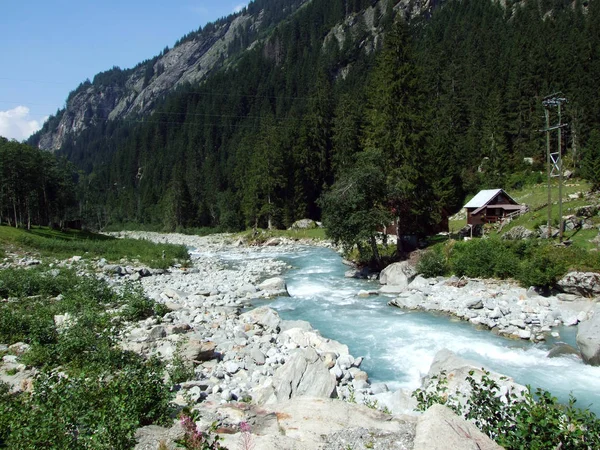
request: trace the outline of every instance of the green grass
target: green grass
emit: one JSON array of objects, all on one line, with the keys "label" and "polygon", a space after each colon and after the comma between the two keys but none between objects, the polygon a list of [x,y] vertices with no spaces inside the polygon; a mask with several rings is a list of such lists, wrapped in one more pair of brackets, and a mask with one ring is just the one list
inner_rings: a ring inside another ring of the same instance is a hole
[{"label": "green grass", "polygon": [[[110,262],[117,262],[124,258],[128,260],[135,260],[154,268],[165,268],[177,262],[185,263],[190,258],[184,246],[167,244],[157,244],[142,240],[130,239],[119,239],[84,231],[69,231],[63,232],[43,227],[35,227],[29,231],[4,226],[0,226],[0,244],[5,248],[18,249],[38,254],[43,258],[54,258],[65,259],[76,255],[81,256],[85,259],[96,258],[104,258]],[[165,256],[163,260],[163,251]]]}]

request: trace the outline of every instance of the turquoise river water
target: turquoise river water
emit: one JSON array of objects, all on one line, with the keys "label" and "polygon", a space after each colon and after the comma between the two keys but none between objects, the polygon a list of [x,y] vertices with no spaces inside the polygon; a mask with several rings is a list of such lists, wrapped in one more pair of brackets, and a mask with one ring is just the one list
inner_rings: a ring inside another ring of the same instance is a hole
[{"label": "turquoise river water", "polygon": [[[534,344],[497,337],[487,330],[479,330],[470,324],[446,316],[422,312],[408,312],[386,305],[390,298],[382,296],[357,297],[359,290],[373,290],[379,288],[379,282],[344,278],[345,267],[337,253],[329,249],[313,247],[304,247],[297,251],[286,253],[275,249],[265,252],[235,253],[220,253],[220,257],[232,265],[239,259],[274,257],[290,264],[292,268],[284,274],[290,295],[268,302],[284,319],[309,321],[324,336],[347,344],[352,355],[366,357],[361,368],[368,372],[371,382],[384,382],[391,389],[419,387],[421,377],[426,374],[437,351],[445,348],[495,371],[512,377],[519,383],[546,389],[565,402],[571,392],[577,399],[578,407],[587,407],[600,415],[600,367],[587,366],[574,357],[546,358],[550,343]],[[574,344],[575,328],[560,330],[562,340]]]}]

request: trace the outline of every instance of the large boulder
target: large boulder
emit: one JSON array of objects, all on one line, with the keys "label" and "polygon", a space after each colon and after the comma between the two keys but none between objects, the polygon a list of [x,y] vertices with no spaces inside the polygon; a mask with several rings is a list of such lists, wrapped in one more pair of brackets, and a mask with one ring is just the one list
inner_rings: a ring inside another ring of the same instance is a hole
[{"label": "large boulder", "polygon": [[597,366],[600,365],[600,313],[598,309],[592,318],[586,321],[582,322],[578,325],[578,331],[576,340],[582,356],[583,360],[588,364]]},{"label": "large boulder", "polygon": [[[412,417],[400,416],[393,416],[371,409],[364,405],[330,399],[302,397],[293,399],[279,403],[257,407],[244,405],[245,410],[250,409],[248,414],[251,418],[253,448],[257,450],[282,450],[287,449],[310,450],[337,450],[350,448],[357,449],[371,448],[380,449],[410,450],[414,439],[416,419]],[[222,434],[222,446],[231,449],[240,448],[240,433],[235,434]],[[229,404],[218,407],[219,417],[226,416],[226,408],[230,411],[236,405]]]},{"label": "large boulder", "polygon": [[511,229],[502,235],[502,239],[507,240],[521,240],[536,237],[536,233],[522,226],[516,226]]},{"label": "large boulder", "polygon": [[384,285],[393,286],[399,289],[406,289],[416,276],[417,274],[414,266],[406,260],[402,262],[394,263],[386,267],[380,274],[380,283]]},{"label": "large boulder", "polygon": [[210,341],[204,342],[197,339],[189,339],[183,343],[180,348],[181,356],[184,361],[199,363],[211,360],[217,358],[218,354],[215,352],[216,344]]},{"label": "large boulder", "polygon": [[287,289],[286,281],[281,277],[274,277],[265,280],[258,285],[258,289],[263,292],[266,296],[270,297],[289,296]]},{"label": "large boulder", "polygon": [[473,450],[501,450],[502,448],[483,433],[471,422],[467,421],[453,412],[448,407],[438,404],[434,404],[420,417],[417,424],[413,450],[446,450],[450,449]]},{"label": "large boulder", "polygon": [[273,309],[266,307],[260,307],[245,313],[240,316],[241,321],[247,323],[255,324],[260,326],[266,330],[270,330],[277,331],[279,328],[281,320],[278,314]]},{"label": "large boulder", "polygon": [[261,396],[269,403],[276,401],[280,402],[296,397],[333,398],[336,394],[336,381],[335,376],[330,373],[325,364],[315,350],[311,348],[293,350],[288,360],[275,373],[271,385],[266,387],[272,390],[272,395],[266,396],[263,392]]},{"label": "large boulder", "polygon": [[[464,405],[471,394],[471,385],[467,380],[468,376],[480,381],[485,373],[480,364],[464,359],[448,349],[441,349],[435,356],[427,376],[423,379],[422,388],[427,389],[430,385],[431,380],[435,382],[434,377],[438,377],[444,371],[448,381],[447,388],[447,392],[457,393],[457,400]],[[494,372],[489,372],[489,377],[499,385],[503,396],[505,396],[509,393],[520,395],[528,390],[525,386],[515,383],[513,379]]]},{"label": "large boulder", "polygon": [[570,272],[558,281],[557,285],[562,291],[567,293],[589,297],[600,295],[600,274],[593,272]]}]

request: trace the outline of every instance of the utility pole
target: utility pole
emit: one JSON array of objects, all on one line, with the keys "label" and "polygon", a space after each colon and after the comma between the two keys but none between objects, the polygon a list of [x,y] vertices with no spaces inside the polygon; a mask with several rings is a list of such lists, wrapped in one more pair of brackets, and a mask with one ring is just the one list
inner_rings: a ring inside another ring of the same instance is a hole
[{"label": "utility pole", "polygon": [[[539,131],[546,132],[547,159],[548,205],[548,217],[547,221],[548,233],[548,238],[551,238],[552,210],[551,183],[551,177],[559,177],[559,182],[558,202],[559,210],[559,242],[562,242],[563,238],[562,198],[563,173],[562,152],[562,129],[568,125],[562,123],[562,104],[568,100],[560,95],[563,95],[559,92],[544,98],[542,102],[545,109],[546,128]],[[551,152],[551,142],[550,133],[555,130],[558,130],[558,147],[556,152]],[[557,124],[553,126],[550,125],[550,108],[557,108]]]}]

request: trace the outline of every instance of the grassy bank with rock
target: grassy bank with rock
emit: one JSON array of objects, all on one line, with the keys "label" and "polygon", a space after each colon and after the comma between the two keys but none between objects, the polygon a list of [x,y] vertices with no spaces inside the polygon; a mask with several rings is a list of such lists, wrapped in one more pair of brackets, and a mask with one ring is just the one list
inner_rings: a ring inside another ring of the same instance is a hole
[{"label": "grassy bank with rock", "polygon": [[7,257],[10,253],[17,257],[25,254],[29,256],[49,261],[64,259],[77,255],[86,260],[96,258],[103,258],[109,262],[119,262],[123,259],[154,268],[166,268],[174,264],[186,264],[189,260],[189,256],[185,246],[178,245],[154,243],[137,239],[118,239],[110,236],[84,231],[73,230],[65,231],[54,230],[46,227],[33,227],[29,230],[4,226],[0,226],[0,257]]},{"label": "grassy bank with rock", "polygon": [[570,271],[600,271],[600,253],[591,252],[577,246],[566,247],[550,242],[533,239],[514,241],[491,238],[489,239],[476,239],[469,241],[449,241],[435,245],[422,255],[416,269],[426,277],[454,274],[471,278],[479,278],[516,279],[523,287],[536,286],[551,287],[564,275]]}]

